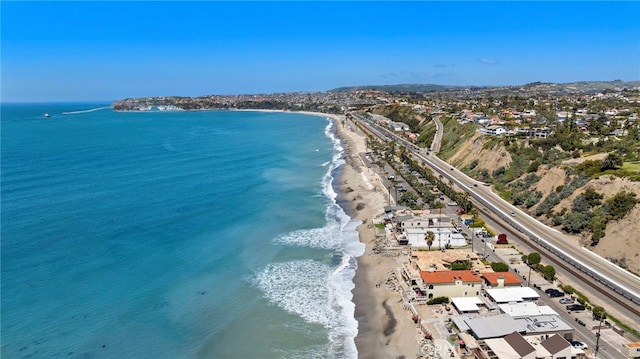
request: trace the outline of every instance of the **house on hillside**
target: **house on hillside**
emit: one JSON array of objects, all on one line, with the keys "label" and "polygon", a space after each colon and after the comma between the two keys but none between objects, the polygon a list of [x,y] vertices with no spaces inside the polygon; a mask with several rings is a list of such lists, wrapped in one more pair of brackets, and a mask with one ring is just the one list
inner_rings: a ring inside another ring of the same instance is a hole
[{"label": "house on hillside", "polygon": [[500,136],[506,134],[507,132],[505,128],[500,126],[488,126],[480,129],[479,130],[482,134],[496,136]]},{"label": "house on hillside", "polygon": [[408,131],[411,129],[410,128],[407,124],[400,122],[396,122],[390,121],[389,123],[389,127],[395,132],[399,132]]}]

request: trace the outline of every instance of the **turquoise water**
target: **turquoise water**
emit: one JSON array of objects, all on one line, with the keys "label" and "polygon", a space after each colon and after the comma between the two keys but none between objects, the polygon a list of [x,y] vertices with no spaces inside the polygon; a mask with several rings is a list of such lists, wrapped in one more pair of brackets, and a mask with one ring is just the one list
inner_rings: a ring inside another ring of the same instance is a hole
[{"label": "turquoise water", "polygon": [[332,181],[342,163],[342,149],[332,132],[332,123],[324,117],[289,113],[240,112],[226,111],[118,113],[102,104],[6,104],[2,106],[1,163],[2,357],[13,358],[314,358],[357,357],[353,339],[357,332],[351,299],[356,256],[362,253],[353,221],[338,207]]}]

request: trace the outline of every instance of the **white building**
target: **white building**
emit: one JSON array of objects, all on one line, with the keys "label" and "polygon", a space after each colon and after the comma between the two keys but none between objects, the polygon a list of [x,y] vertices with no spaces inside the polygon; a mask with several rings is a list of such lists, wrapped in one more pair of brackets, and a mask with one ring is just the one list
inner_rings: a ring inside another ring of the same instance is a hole
[{"label": "white building", "polygon": [[419,216],[407,215],[397,217],[399,233],[396,235],[399,242],[405,242],[414,247],[429,247],[426,240],[426,232],[432,232],[435,236],[430,248],[437,248],[441,249],[449,247],[462,247],[467,245],[465,237],[453,226],[449,217],[441,214],[423,214]]}]

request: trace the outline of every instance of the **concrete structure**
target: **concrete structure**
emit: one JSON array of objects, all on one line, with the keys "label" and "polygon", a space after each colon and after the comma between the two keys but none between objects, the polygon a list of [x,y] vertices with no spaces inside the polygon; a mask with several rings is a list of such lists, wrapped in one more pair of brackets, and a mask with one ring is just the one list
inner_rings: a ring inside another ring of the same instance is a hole
[{"label": "concrete structure", "polygon": [[459,313],[463,313],[478,312],[480,311],[479,305],[484,305],[484,302],[480,298],[476,297],[455,297],[449,299],[453,305]]},{"label": "concrete structure", "polygon": [[434,235],[434,239],[430,247],[442,249],[448,246],[453,247],[462,247],[467,245],[466,239],[458,231],[451,222],[450,216],[437,213],[422,213],[420,214],[400,214],[396,217],[397,225],[397,230],[396,239],[402,243],[407,243],[413,247],[420,247],[429,248],[426,239],[426,233],[431,231]]},{"label": "concrete structure", "polygon": [[525,326],[527,334],[544,335],[549,335],[558,334],[563,336],[567,341],[573,340],[573,334],[574,328],[567,323],[558,315],[540,315],[536,316],[513,318],[520,325]]},{"label": "concrete structure", "polygon": [[487,317],[474,318],[464,315],[452,317],[453,322],[458,328],[461,331],[467,332],[472,335],[477,339],[500,338],[512,332],[526,333],[527,328],[525,323],[519,322],[507,315],[503,314]]},{"label": "concrete structure", "polygon": [[632,343],[627,343],[623,344],[622,349],[623,355],[624,355],[628,358],[640,358],[640,342],[630,342]]},{"label": "concrete structure", "polygon": [[518,303],[505,303],[497,305],[501,312],[515,318],[528,317],[533,317],[543,315],[559,315],[551,307],[547,306],[539,306],[535,303],[531,302],[522,302]]},{"label": "concrete structure", "polygon": [[509,288],[501,288],[487,289],[485,290],[488,296],[497,304],[530,301],[535,301],[539,299],[539,296],[535,290],[531,288],[527,287],[511,287]]}]

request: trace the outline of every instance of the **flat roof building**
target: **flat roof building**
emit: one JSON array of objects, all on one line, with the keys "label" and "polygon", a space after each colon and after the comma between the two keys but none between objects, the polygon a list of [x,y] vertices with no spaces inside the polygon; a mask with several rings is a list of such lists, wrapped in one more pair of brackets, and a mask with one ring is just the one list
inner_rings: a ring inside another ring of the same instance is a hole
[{"label": "flat roof building", "polygon": [[512,287],[508,288],[501,288],[485,289],[486,293],[490,296],[492,300],[498,304],[505,303],[517,302],[530,301],[536,301],[540,297],[534,289],[527,287]]}]

